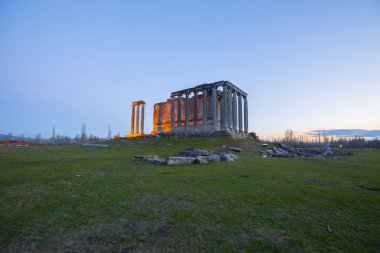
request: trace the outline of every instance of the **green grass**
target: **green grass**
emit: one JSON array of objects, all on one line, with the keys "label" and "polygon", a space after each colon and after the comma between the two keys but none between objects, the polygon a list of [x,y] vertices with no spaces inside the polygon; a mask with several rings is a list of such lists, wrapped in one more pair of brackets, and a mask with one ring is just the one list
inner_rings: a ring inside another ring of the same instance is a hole
[{"label": "green grass", "polygon": [[[380,246],[380,151],[357,151],[354,156],[335,160],[323,158],[288,159],[258,157],[256,152],[260,144],[252,141],[233,141],[226,138],[145,139],[114,142],[107,148],[89,148],[77,146],[17,147],[0,147],[0,252],[191,252],[317,252],[379,252]],[[131,160],[135,154],[155,154],[163,156],[173,154],[186,147],[200,147],[212,150],[218,150],[224,144],[243,147],[244,151],[235,163],[212,163],[205,165],[167,166]]]}]

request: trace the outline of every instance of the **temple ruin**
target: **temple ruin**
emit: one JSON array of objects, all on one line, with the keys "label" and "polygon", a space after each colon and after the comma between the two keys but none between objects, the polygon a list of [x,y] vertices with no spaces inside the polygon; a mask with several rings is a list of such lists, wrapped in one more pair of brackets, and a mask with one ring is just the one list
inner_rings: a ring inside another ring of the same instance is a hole
[{"label": "temple ruin", "polygon": [[[130,134],[125,136],[128,137],[134,137],[143,136],[144,134],[144,110],[145,102],[141,100],[141,101],[132,102],[131,108],[132,106],[131,121]],[[141,115],[140,113],[141,110]]]},{"label": "temple ruin", "polygon": [[248,133],[248,108],[247,93],[246,93],[228,81],[220,81],[213,83],[200,85],[190,88],[178,91],[172,92],[170,98],[165,102],[157,103],[154,105],[153,126],[152,134],[172,133],[183,134],[207,134],[214,133],[227,134],[237,138],[246,136]]}]

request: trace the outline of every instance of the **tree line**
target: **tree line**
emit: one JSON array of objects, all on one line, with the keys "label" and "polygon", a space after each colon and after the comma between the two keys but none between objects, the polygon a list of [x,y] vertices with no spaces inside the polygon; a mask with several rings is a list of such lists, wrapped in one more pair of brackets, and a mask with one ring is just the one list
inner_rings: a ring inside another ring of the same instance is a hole
[{"label": "tree line", "polygon": [[277,138],[272,139],[272,142],[277,143],[282,142],[293,146],[297,148],[315,148],[323,146],[325,143],[329,143],[331,148],[347,148],[352,149],[369,148],[380,149],[380,140],[376,138],[369,139],[361,136],[345,137],[328,136],[320,132],[316,135],[296,135],[292,129],[289,129],[285,131],[283,138]]}]

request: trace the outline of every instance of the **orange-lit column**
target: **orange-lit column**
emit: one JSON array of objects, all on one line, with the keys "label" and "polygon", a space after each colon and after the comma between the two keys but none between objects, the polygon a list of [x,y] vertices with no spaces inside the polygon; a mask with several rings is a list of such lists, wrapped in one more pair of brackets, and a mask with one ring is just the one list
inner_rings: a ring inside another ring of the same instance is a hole
[{"label": "orange-lit column", "polygon": [[139,134],[139,125],[140,115],[139,117],[140,113],[140,104],[138,104],[137,107],[136,124],[136,128],[135,126],[136,132],[134,133]]},{"label": "orange-lit column", "polygon": [[172,95],[171,98],[171,127],[170,131],[173,132],[174,130],[174,120],[175,122],[174,115],[175,112],[174,107],[174,95]]},{"label": "orange-lit column", "polygon": [[182,95],[179,95],[177,99],[177,108],[178,106],[177,111],[177,129],[180,129],[181,127],[181,121],[182,117],[181,119],[182,114],[181,109],[181,103]]},{"label": "orange-lit column", "polygon": [[132,135],[134,134],[134,130],[135,114],[135,106],[136,105],[132,104],[132,108],[131,119],[130,134]]},{"label": "orange-lit column", "polygon": [[189,93],[190,92],[186,91],[185,98],[185,126],[186,130],[188,130],[189,124]]},{"label": "orange-lit column", "polygon": [[163,131],[162,126],[162,105],[163,107],[162,103],[159,103],[158,106],[158,118],[157,120],[158,124],[157,122],[158,127],[157,128],[159,133],[161,133]]}]

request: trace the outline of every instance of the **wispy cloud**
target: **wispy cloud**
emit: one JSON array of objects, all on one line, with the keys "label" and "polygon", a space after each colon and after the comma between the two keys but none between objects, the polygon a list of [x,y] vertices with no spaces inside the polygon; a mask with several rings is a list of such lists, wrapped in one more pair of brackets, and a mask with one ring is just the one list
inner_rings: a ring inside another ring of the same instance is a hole
[{"label": "wispy cloud", "polygon": [[375,130],[355,129],[330,129],[326,130],[314,130],[308,133],[308,135],[314,136],[318,136],[318,134],[330,136],[345,137],[352,137],[357,136],[373,138],[380,138],[380,130]]}]

